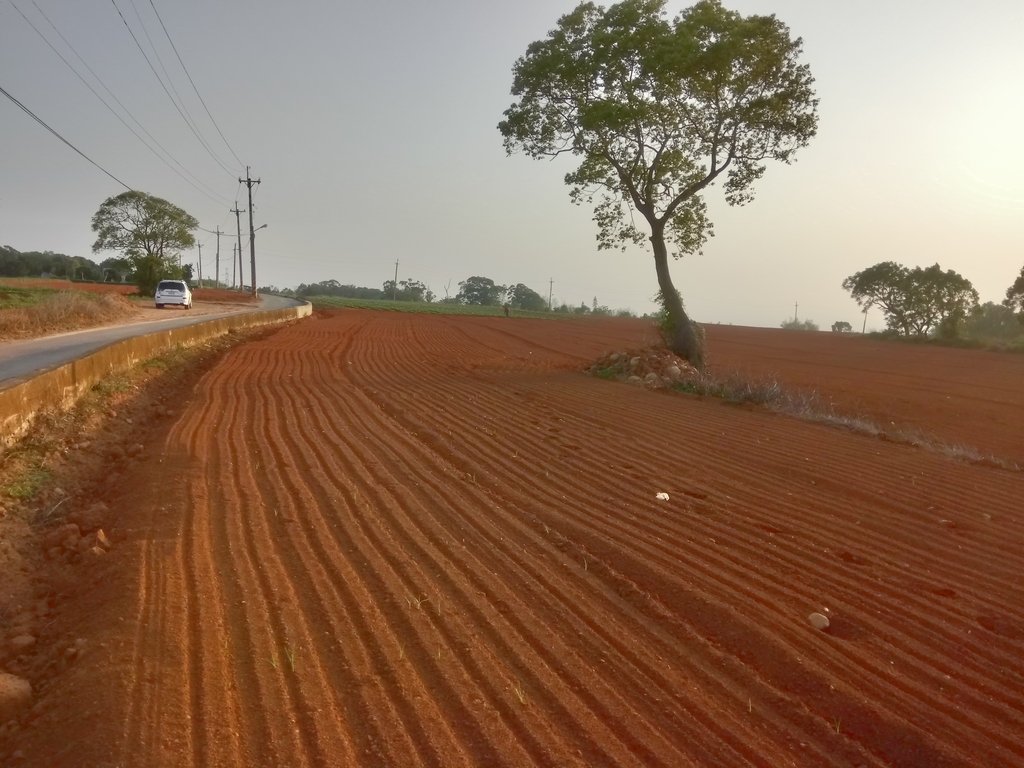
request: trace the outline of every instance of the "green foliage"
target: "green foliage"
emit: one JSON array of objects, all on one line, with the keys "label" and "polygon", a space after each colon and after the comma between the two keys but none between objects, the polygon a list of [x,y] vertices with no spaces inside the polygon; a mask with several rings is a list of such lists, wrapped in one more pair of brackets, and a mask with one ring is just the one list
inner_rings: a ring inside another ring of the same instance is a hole
[{"label": "green foliage", "polygon": [[300,284],[294,292],[298,297],[328,296],[361,299],[384,299],[384,292],[377,288],[359,287],[352,285],[342,285],[337,280],[332,279],[313,284]]},{"label": "green foliage", "polygon": [[882,262],[852,275],[843,281],[843,286],[863,308],[878,306],[885,314],[888,328],[898,334],[925,336],[935,331],[946,338],[956,336],[962,323],[978,302],[978,294],[968,280],[952,270],[943,271],[938,264],[925,268],[917,267],[910,269],[894,262]]},{"label": "green foliage", "polygon": [[490,306],[501,306],[506,290],[505,286],[495,284],[490,278],[478,276],[472,276],[463,281],[460,281],[457,299],[464,304]]},{"label": "green foliage", "polygon": [[[810,319],[802,321],[794,318],[794,319],[785,320],[779,326],[785,330],[808,331],[816,332],[820,330],[818,325],[811,320]],[[835,328],[833,325],[833,331]]]},{"label": "green foliage", "polygon": [[846,321],[837,321],[832,324],[831,328],[832,332],[837,333],[848,333],[853,331],[852,327],[850,323]]},{"label": "green foliage", "polygon": [[992,302],[986,302],[973,310],[963,324],[962,333],[965,338],[982,342],[1003,342],[1024,341],[1024,326],[1018,321],[1018,317],[1010,307]]},{"label": "green foliage", "polygon": [[394,280],[386,280],[383,285],[382,297],[397,301],[432,302],[436,295],[423,283],[415,280],[403,279],[396,284]]},{"label": "green foliage", "polygon": [[1020,322],[1024,323],[1024,268],[1022,268],[1020,273],[1013,284],[1006,290],[1006,296],[1003,305],[1016,313]]},{"label": "green foliage", "polygon": [[36,251],[20,252],[10,246],[0,246],[0,276],[11,277],[36,277],[51,276],[73,280],[102,281],[103,272],[100,266],[88,259],[78,256],[70,256],[49,251],[40,252]]},{"label": "green foliage", "polygon": [[[379,299],[356,299],[327,296],[306,296],[316,309],[368,309],[414,313],[446,315],[460,315],[494,317],[504,317],[504,312],[500,305],[463,304],[444,300],[430,303],[422,302],[395,301]],[[532,312],[524,310],[516,314],[521,317],[548,318],[553,316],[546,311],[540,312]]]},{"label": "green foliage", "polygon": [[[545,40],[534,42],[514,65],[512,93],[516,98],[498,125],[508,154],[518,151],[537,159],[573,154],[580,164],[565,177],[573,203],[593,205],[599,249],[652,242],[660,288],[669,296],[675,291],[667,267],[667,242],[676,256],[699,251],[713,230],[701,192],[720,181],[727,201],[736,206],[753,199],[752,185],[763,173],[768,159],[788,163],[817,131],[817,106],[809,67],[798,63],[802,45],[775,16],[744,16],[724,9],[717,0],[702,0],[670,22],[665,16],[665,0],[625,0],[606,9],[586,1],[561,18]],[[676,326],[674,349],[699,364],[700,350],[678,348],[696,340],[681,304],[667,304]],[[634,212],[647,224],[642,232]]]},{"label": "green foliage", "polygon": [[104,260],[99,265],[102,275],[101,279],[106,282],[124,282],[133,277],[133,268],[131,263],[128,259],[112,257]]},{"label": "green foliage", "polygon": [[538,293],[521,282],[513,286],[509,286],[506,292],[506,297],[507,301],[511,307],[518,310],[539,311],[545,311],[548,307],[547,301]]},{"label": "green foliage", "polygon": [[151,293],[160,279],[167,277],[182,277],[182,270],[176,265],[181,250],[193,247],[195,243],[192,231],[198,227],[198,221],[183,210],[164,200],[139,191],[130,191],[107,199],[92,218],[92,230],[98,234],[92,251],[114,250],[121,251],[133,267],[140,292]]},{"label": "green foliage", "polygon": [[0,285],[0,309],[13,309],[31,307],[57,294],[55,290],[36,288],[23,288],[6,285]]}]

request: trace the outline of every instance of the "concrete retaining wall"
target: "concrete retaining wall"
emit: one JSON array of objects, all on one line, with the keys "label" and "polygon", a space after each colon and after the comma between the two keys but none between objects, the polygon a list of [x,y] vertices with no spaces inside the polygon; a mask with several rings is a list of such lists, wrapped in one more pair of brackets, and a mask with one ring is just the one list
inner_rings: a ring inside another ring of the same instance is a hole
[{"label": "concrete retaining wall", "polygon": [[39,412],[50,407],[67,408],[105,376],[128,369],[140,362],[150,359],[171,348],[190,345],[223,335],[233,329],[250,328],[289,321],[310,315],[313,307],[307,303],[298,306],[234,315],[118,341],[86,356],[55,368],[9,388],[0,390],[0,450],[9,446],[27,431],[33,418]]}]

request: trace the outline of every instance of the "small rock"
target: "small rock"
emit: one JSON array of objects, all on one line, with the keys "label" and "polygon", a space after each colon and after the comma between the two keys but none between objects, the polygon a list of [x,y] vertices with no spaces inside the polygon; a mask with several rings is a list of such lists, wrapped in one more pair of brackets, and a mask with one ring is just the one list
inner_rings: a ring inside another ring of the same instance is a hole
[{"label": "small rock", "polygon": [[661,384],[660,378],[657,373],[651,372],[644,377],[644,384],[648,386],[656,387]]},{"label": "small rock", "polygon": [[94,546],[88,550],[89,554],[95,557],[101,557],[107,554],[106,550],[99,546]]},{"label": "small rock", "polygon": [[630,370],[636,370],[639,366],[642,359],[638,356],[631,358],[629,362],[629,366]]},{"label": "small rock", "polygon": [[669,494],[664,492],[660,492],[656,494],[656,500],[666,501],[670,500]]},{"label": "small rock", "polygon": [[105,503],[98,502],[83,510],[74,510],[68,514],[68,520],[78,525],[82,531],[92,531],[97,529],[104,525],[109,515],[109,509]]},{"label": "small rock", "polygon": [[[73,523],[67,523],[47,533],[43,539],[43,550],[48,551],[57,547],[74,548],[81,537],[81,532],[78,525]],[[67,547],[69,541],[71,546]]]},{"label": "small rock", "polygon": [[14,652],[19,653],[23,652],[36,644],[36,639],[33,635],[27,634],[19,634],[11,639],[9,642],[9,646]]},{"label": "small rock", "polygon": [[107,550],[111,549],[112,544],[102,528],[101,528],[96,531],[95,538],[97,544]]},{"label": "small rock", "polygon": [[632,384],[643,384],[642,380],[639,376],[631,375],[626,380],[627,383]]},{"label": "small rock", "polygon": [[816,629],[822,631],[827,630],[830,626],[830,619],[822,613],[814,612],[808,616],[809,623]]},{"label": "small rock", "polygon": [[25,679],[8,673],[0,672],[0,721],[4,722],[17,717],[20,713],[30,706],[32,698],[32,691],[31,684]]}]

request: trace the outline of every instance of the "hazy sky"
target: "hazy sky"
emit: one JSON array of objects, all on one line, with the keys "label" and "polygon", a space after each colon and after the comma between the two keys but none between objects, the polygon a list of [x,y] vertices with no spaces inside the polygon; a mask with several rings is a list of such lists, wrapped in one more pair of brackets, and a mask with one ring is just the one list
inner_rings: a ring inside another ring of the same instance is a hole
[{"label": "hazy sky", "polygon": [[[237,155],[263,183],[255,191],[255,212],[259,284],[286,287],[328,279],[376,287],[394,275],[424,281],[440,298],[470,275],[485,275],[500,283],[525,283],[545,296],[553,279],[555,300],[648,311],[657,288],[652,259],[646,250],[598,252],[590,210],[572,205],[561,177],[574,166],[570,158],[549,163],[505,155],[496,125],[509,104],[512,63],[576,4],[570,0],[436,0],[429,2],[366,0],[218,0],[0,0],[0,85],[98,164],[131,187],[168,199],[193,214],[205,229],[235,232],[234,201],[247,208]],[[791,166],[770,165],[751,205],[729,209],[714,188],[707,194],[717,233],[702,253],[674,262],[673,275],[691,313],[700,321],[775,326],[795,311],[825,327],[842,318],[859,328],[862,315],[840,285],[845,276],[882,260],[955,269],[972,281],[984,300],[1000,301],[1024,263],[1024,45],[1024,3],[1020,0],[727,0],[726,6],[744,13],[774,13],[802,38],[820,100],[819,134]],[[125,189],[85,161],[0,94],[0,243],[22,250],[51,250],[101,260],[111,254],[91,255],[90,219],[103,200]],[[155,42],[159,58],[200,134],[228,170],[212,159],[178,114],[118,15],[119,8],[147,52]],[[142,137],[136,119],[175,159],[164,164],[101,103],[16,11],[17,6]],[[154,14],[154,4],[206,104],[228,142],[226,147],[191,87]],[[49,25],[40,9],[133,116],[129,118]],[[211,274],[216,237],[199,231],[206,276]],[[221,274],[230,260],[233,237],[221,239]],[[868,327],[883,325],[880,313],[871,313]],[[687,4],[670,2],[670,15]]]}]

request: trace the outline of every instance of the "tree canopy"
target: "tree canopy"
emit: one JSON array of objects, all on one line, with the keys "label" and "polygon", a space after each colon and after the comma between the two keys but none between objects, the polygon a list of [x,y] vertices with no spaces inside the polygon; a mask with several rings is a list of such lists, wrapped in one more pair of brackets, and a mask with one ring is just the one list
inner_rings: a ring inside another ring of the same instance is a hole
[{"label": "tree canopy", "polygon": [[1024,322],[1024,268],[1022,268],[1020,273],[1013,284],[1006,290],[1006,298],[1002,304],[1016,313],[1021,322]]},{"label": "tree canopy", "polygon": [[433,302],[435,295],[425,284],[418,280],[402,279],[396,284],[392,278],[384,282],[382,294],[383,298],[399,301],[424,302],[428,303]]},{"label": "tree canopy", "polygon": [[[699,367],[703,365],[703,344],[671,279],[668,264],[669,243],[676,257],[699,251],[713,230],[701,192],[720,181],[727,201],[736,206],[753,199],[752,185],[763,174],[767,160],[786,162],[816,134],[817,103],[808,66],[799,62],[801,40],[791,39],[788,28],[773,16],[744,16],[724,9],[718,0],[702,0],[671,21],[665,17],[665,0],[625,0],[606,9],[586,1],[561,18],[546,39],[531,43],[513,68],[512,96],[517,97],[498,125],[508,154],[518,151],[537,159],[569,154],[579,157],[579,166],[565,177],[573,202],[593,204],[599,249],[651,242],[661,297],[670,322],[669,346]],[[636,222],[635,211],[647,225],[643,232]]]},{"label": "tree canopy", "polygon": [[459,283],[459,292],[456,297],[460,303],[474,305],[496,305],[501,304],[506,290],[505,286],[495,284],[492,279],[479,276],[472,276]]},{"label": "tree canopy", "polygon": [[548,303],[540,294],[522,283],[518,283],[507,288],[506,296],[506,300],[512,308],[530,311],[543,311],[548,309]]},{"label": "tree canopy", "polygon": [[192,232],[198,227],[198,221],[182,209],[163,199],[134,190],[106,199],[92,218],[92,229],[97,235],[92,251],[114,250],[122,252],[133,268],[141,292],[148,292],[154,289],[157,282],[164,277],[180,277],[182,273],[176,262],[181,250],[193,247],[195,242]]},{"label": "tree canopy", "polygon": [[862,308],[879,307],[885,314],[887,326],[902,335],[924,336],[936,330],[947,336],[956,335],[959,326],[978,303],[978,293],[967,279],[952,270],[943,271],[938,264],[925,268],[917,267],[911,269],[892,261],[879,263],[846,278],[842,284]]}]

